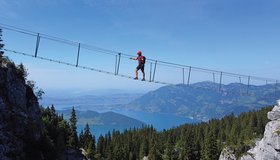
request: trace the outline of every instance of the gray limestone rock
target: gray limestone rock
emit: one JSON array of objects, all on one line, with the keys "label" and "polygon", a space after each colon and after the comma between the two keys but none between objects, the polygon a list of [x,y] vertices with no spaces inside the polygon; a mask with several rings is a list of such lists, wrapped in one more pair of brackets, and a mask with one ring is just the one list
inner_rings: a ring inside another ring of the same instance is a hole
[{"label": "gray limestone rock", "polygon": [[236,160],[236,158],[234,154],[234,151],[228,147],[227,147],[223,149],[220,155],[219,160]]},{"label": "gray limestone rock", "polygon": [[272,111],[268,112],[267,117],[268,115],[268,119],[273,120],[275,120],[280,119],[280,106],[275,106]]},{"label": "gray limestone rock", "polygon": [[268,119],[273,120],[269,122],[268,122],[265,128],[264,136],[261,140],[256,142],[256,146],[248,151],[247,154],[241,157],[241,160],[280,160],[280,100],[278,100],[272,111],[268,112]]}]

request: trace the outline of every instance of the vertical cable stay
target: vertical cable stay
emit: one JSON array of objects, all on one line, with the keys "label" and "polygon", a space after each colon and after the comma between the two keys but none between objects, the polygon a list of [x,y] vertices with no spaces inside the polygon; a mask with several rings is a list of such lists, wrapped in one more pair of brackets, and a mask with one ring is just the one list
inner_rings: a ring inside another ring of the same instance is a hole
[{"label": "vertical cable stay", "polygon": [[219,87],[219,91],[221,91],[222,80],[223,72],[220,72],[220,80]]},{"label": "vertical cable stay", "polygon": [[192,67],[190,65],[189,69],[188,78],[188,86],[190,86],[190,82],[191,74]]},{"label": "vertical cable stay", "polygon": [[247,94],[249,94],[250,81],[250,78],[252,77],[248,76],[247,91]]},{"label": "vertical cable stay", "polygon": [[114,74],[117,75],[117,71],[118,59],[118,55],[115,55],[115,70]]},{"label": "vertical cable stay", "polygon": [[35,52],[35,57],[37,57],[39,47],[40,39],[40,34],[38,32],[37,37],[36,45]]},{"label": "vertical cable stay", "polygon": [[154,82],[156,70],[157,62],[156,60],[155,62],[153,75],[153,77],[152,81]]},{"label": "vertical cable stay", "polygon": [[120,63],[121,57],[121,53],[118,53],[118,62],[116,75],[120,74],[119,73]]},{"label": "vertical cable stay", "polygon": [[151,61],[150,66],[150,73],[149,82],[153,81],[152,80],[151,77],[152,79],[152,69],[153,63]]},{"label": "vertical cable stay", "polygon": [[80,44],[79,42],[78,47],[77,58],[76,63],[76,67],[77,67],[79,63],[80,49]]},{"label": "vertical cable stay", "polygon": [[182,72],[183,82],[183,86],[185,83],[185,71],[184,70],[186,69],[182,68]]}]

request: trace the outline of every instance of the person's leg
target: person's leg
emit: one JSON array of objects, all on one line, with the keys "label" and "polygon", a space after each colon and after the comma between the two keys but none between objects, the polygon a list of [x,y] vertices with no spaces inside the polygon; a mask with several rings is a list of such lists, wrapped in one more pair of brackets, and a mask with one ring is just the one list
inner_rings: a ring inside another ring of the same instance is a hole
[{"label": "person's leg", "polygon": [[138,79],[138,69],[136,69],[135,72],[136,77],[133,79]]},{"label": "person's leg", "polygon": [[141,67],[141,69],[143,76],[143,80],[142,78],[143,82],[145,80],[145,76],[144,65]]},{"label": "person's leg", "polygon": [[136,68],[135,73],[136,76],[137,77],[133,78],[137,80],[138,78],[138,70],[140,69],[139,66],[139,64]]}]

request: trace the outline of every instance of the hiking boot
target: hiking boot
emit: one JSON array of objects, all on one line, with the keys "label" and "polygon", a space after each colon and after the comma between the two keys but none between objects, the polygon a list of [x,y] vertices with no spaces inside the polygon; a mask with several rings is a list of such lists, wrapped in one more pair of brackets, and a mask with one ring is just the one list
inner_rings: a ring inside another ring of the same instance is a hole
[{"label": "hiking boot", "polygon": [[135,77],[134,80],[138,80],[138,77]]},{"label": "hiking boot", "polygon": [[142,81],[145,81],[145,78],[143,78]]}]

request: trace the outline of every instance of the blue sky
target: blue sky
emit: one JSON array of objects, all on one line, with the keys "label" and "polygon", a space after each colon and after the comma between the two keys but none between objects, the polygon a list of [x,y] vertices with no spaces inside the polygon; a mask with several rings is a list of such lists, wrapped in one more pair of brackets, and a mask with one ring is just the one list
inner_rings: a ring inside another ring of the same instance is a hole
[{"label": "blue sky", "polygon": [[[105,48],[129,54],[134,54],[141,49],[145,56],[149,58],[206,68],[256,76],[280,79],[279,67],[280,51],[280,0],[236,0],[232,1],[218,0],[103,0],[0,0],[0,23],[6,24],[67,39]],[[161,85],[138,82],[125,79],[58,65],[29,58],[9,54],[14,61],[24,63],[29,71],[29,79],[35,80],[42,89],[63,89],[67,88],[94,89],[111,88],[136,90],[139,88],[148,90],[157,88]],[[13,35],[4,32],[3,40],[7,43],[6,47],[21,46],[34,50],[34,44],[28,41],[20,41]],[[165,79],[172,77],[173,71],[163,70],[157,76]],[[136,62],[129,62],[125,68],[133,77]],[[108,65],[104,63],[99,65]]]}]

